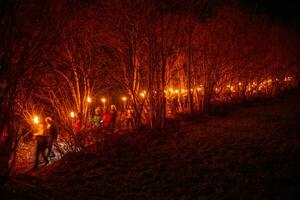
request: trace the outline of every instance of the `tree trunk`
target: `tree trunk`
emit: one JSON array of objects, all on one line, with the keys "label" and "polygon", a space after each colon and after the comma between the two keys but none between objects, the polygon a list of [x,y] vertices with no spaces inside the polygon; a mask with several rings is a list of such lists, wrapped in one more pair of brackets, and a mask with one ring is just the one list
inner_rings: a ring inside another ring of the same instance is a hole
[{"label": "tree trunk", "polygon": [[192,37],[192,33],[191,20],[189,17],[188,40],[188,92],[189,106],[190,112],[194,113],[193,97],[191,84],[192,80],[191,79],[192,75],[191,68],[191,60],[192,52],[191,45]]}]

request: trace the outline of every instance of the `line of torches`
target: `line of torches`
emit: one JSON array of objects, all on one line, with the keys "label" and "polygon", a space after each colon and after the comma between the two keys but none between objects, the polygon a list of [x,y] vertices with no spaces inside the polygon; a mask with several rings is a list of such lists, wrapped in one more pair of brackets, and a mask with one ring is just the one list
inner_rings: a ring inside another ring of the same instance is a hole
[{"label": "line of torches", "polygon": [[[266,89],[267,87],[272,85],[272,83],[281,81],[277,78],[273,79],[268,79],[263,81],[259,83],[255,81],[253,81],[247,84],[246,87],[246,92],[255,91],[255,88],[258,88],[258,90]],[[188,90],[186,89],[176,89],[170,88],[166,90],[165,89],[165,94],[170,95],[182,95],[182,94],[186,95]],[[231,84],[226,85],[226,89],[233,93],[237,91],[236,89],[237,89],[241,88],[243,84],[242,82],[237,82],[239,83],[235,86]],[[190,89],[192,93],[194,91],[201,92],[205,89],[204,88],[203,85],[200,85],[200,86],[193,89],[193,88]],[[283,81],[285,82],[289,82],[292,81],[293,78],[290,76],[286,77],[285,77]],[[216,93],[217,92],[221,91],[221,88],[217,87],[215,87],[214,89]]]},{"label": "line of torches", "polygon": [[[34,115],[33,118],[33,122],[36,126],[37,125],[40,123],[40,117],[38,115]],[[107,101],[105,97],[103,97],[99,100],[103,103],[104,108],[105,107],[106,101]],[[86,100],[88,104],[92,103],[92,99],[89,95]],[[125,104],[126,104],[127,98],[126,96],[122,96],[121,99],[124,103]],[[70,112],[70,117],[73,118],[75,118],[75,112],[73,111]],[[144,92],[143,95],[144,96],[145,96]]]},{"label": "line of torches", "polygon": [[[272,85],[273,82],[277,82],[281,81],[277,78],[273,79],[268,79],[258,83],[256,81],[252,81],[252,82],[247,84],[246,89],[247,92],[253,91],[256,92],[255,88],[258,88],[258,90],[261,90],[267,87]],[[167,95],[178,95],[187,94],[188,89],[178,89],[170,88],[166,90],[163,92]],[[35,115],[34,115],[33,119],[33,123],[37,125],[41,122],[40,121],[39,116]],[[234,85],[229,84],[226,86],[228,90],[234,93],[236,90]],[[192,87],[191,91],[194,92],[192,91],[202,92],[203,90],[203,85],[200,85],[200,86],[193,89]],[[290,76],[288,76],[283,79],[284,82],[288,82],[292,81],[293,78]],[[144,90],[138,95],[142,98],[146,98],[146,91]],[[103,97],[99,100],[103,103],[104,108],[106,105],[106,101],[107,101],[105,97]],[[127,101],[127,97],[122,95],[121,99],[124,104],[125,105]],[[71,110],[70,115],[71,118],[75,118],[75,113]],[[92,99],[89,95],[86,100],[90,104],[92,101]],[[240,87],[244,84],[242,82],[238,82],[238,87]],[[214,88],[216,92],[220,91],[220,88],[216,87]],[[156,91],[153,92],[156,93]]]}]

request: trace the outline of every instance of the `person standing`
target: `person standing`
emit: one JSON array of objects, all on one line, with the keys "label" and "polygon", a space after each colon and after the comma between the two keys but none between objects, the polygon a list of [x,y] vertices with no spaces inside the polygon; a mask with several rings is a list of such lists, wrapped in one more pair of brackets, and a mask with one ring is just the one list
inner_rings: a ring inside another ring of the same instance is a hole
[{"label": "person standing", "polygon": [[100,106],[99,108],[98,106],[95,110],[95,114],[92,119],[93,125],[93,126],[97,128],[98,127],[101,125],[102,118],[102,114]]},{"label": "person standing", "polygon": [[126,124],[127,130],[134,129],[134,121],[133,110],[131,106],[127,109],[126,116]]},{"label": "person standing", "polygon": [[117,110],[115,105],[111,105],[110,109],[111,119],[111,132],[114,133],[115,129],[116,122],[117,120]]},{"label": "person standing", "polygon": [[108,129],[109,125],[110,127],[111,121],[111,113],[106,110],[103,116],[102,122],[103,120],[102,124],[103,122],[104,127]]},{"label": "person standing", "polygon": [[45,134],[47,138],[47,149],[48,149],[47,153],[47,157],[48,159],[51,153],[53,153],[54,154],[52,150],[53,144],[56,143],[58,135],[58,130],[56,126],[56,125],[51,117],[46,117],[45,120],[46,125],[46,129]]},{"label": "person standing", "polygon": [[46,164],[48,164],[48,160],[46,154],[47,139],[45,135],[44,134],[44,127],[45,125],[41,123],[40,123],[36,125],[38,126],[37,127],[34,134],[36,142],[36,147],[35,162],[35,166],[34,164],[33,169],[37,168],[39,163],[39,158],[41,154]]},{"label": "person standing", "polygon": [[73,132],[76,134],[74,135],[78,135],[82,129],[82,117],[81,113],[78,113],[77,115],[72,122],[73,130]]},{"label": "person standing", "polygon": [[[51,117],[46,117],[45,120],[45,125],[43,131],[35,136],[36,138],[37,144],[36,151],[35,164],[33,168],[37,168],[39,163],[39,158],[41,154],[46,164],[46,166],[49,162],[49,157],[52,150],[53,143],[56,141],[58,133],[57,127],[55,125]],[[39,126],[42,126],[42,124],[39,124]]]}]

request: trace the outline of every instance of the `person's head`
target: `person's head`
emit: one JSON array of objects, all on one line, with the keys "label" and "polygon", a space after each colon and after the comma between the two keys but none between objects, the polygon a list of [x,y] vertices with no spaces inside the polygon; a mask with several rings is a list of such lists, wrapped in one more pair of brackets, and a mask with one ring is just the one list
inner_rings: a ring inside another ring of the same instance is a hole
[{"label": "person's head", "polygon": [[45,118],[46,125],[47,124],[52,124],[53,123],[53,119],[52,118],[48,116],[48,117]]},{"label": "person's head", "polygon": [[116,106],[115,105],[111,105],[110,109],[112,110],[110,111],[116,111]]},{"label": "person's head", "polygon": [[95,114],[98,115],[102,114],[101,113],[101,108],[99,107],[98,106],[95,110]]}]

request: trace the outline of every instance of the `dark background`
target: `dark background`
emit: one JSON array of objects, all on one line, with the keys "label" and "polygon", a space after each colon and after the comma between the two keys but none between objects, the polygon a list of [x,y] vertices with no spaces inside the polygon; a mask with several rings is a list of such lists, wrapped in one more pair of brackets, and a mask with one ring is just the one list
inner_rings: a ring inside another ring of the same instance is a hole
[{"label": "dark background", "polygon": [[242,4],[248,9],[253,11],[254,12],[259,15],[265,15],[269,17],[275,22],[276,22],[290,26],[290,27],[299,28],[300,22],[300,1],[292,0],[241,0]]}]

